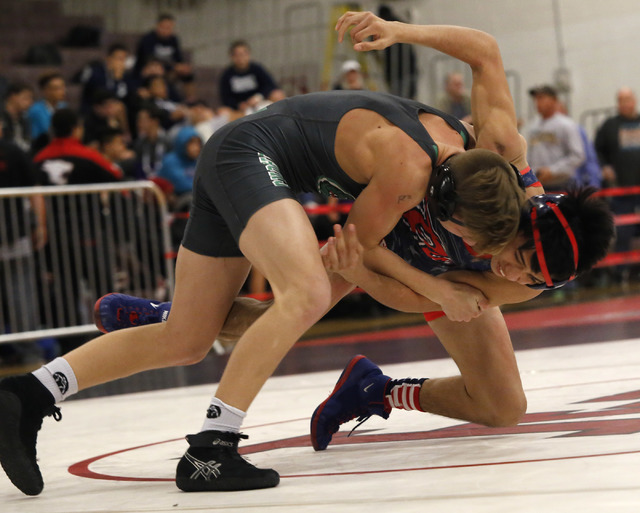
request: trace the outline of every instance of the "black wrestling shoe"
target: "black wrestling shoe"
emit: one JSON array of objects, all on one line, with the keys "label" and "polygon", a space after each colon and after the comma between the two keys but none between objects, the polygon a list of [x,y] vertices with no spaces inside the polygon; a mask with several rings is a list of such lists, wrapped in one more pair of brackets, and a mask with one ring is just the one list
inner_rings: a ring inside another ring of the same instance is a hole
[{"label": "black wrestling shoe", "polygon": [[21,376],[10,377],[0,381],[0,463],[12,483],[26,495],[38,495],[44,487],[42,476],[37,462],[36,453],[37,434],[41,427],[43,418],[52,415],[57,422],[61,419],[60,409],[55,406],[53,397],[47,389],[31,374]]},{"label": "black wrestling shoe", "polygon": [[176,484],[178,488],[186,492],[213,491],[229,491],[248,490],[275,487],[279,482],[279,474],[271,469],[259,469],[251,464],[238,454],[238,441],[249,436],[237,433],[210,430],[186,437],[190,446],[178,464],[176,472]]}]

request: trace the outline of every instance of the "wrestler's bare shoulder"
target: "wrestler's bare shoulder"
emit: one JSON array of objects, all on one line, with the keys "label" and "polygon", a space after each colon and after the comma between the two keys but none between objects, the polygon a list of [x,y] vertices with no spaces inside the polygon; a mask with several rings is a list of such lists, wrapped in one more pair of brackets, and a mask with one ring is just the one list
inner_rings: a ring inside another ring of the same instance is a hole
[{"label": "wrestler's bare shoulder", "polygon": [[[436,114],[424,112],[420,114],[419,119],[427,131],[438,146],[446,146],[452,148],[456,148],[460,150],[465,150],[464,141],[460,133],[455,129],[443,118]],[[469,135],[473,135],[472,131]]]},{"label": "wrestler's bare shoulder", "polygon": [[367,183],[372,179],[373,174],[382,170],[390,172],[409,172],[427,175],[427,181],[431,170],[431,159],[427,154],[408,134],[379,114],[373,111],[365,109],[354,109],[343,116],[338,126],[336,135],[335,148],[336,157],[341,167],[355,180],[360,183]]}]

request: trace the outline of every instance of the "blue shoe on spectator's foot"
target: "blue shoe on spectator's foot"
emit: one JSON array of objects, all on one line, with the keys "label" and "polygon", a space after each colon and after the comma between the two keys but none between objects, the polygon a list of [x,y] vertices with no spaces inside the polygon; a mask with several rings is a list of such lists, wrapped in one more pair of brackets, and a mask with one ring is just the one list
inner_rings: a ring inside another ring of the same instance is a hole
[{"label": "blue shoe on spectator's foot", "polygon": [[391,378],[382,374],[380,368],[362,355],[354,357],[343,371],[330,396],[316,408],[311,419],[311,439],[313,447],[316,451],[324,450],[329,445],[333,434],[337,432],[341,425],[355,418],[362,423],[372,415],[377,415],[387,419],[390,413],[390,408],[385,406],[385,393],[387,385]]},{"label": "blue shoe on spectator's foot", "polygon": [[96,326],[101,332],[106,333],[126,328],[157,323],[166,321],[169,315],[171,302],[163,303],[118,293],[110,293],[98,299],[94,307],[94,321]]}]

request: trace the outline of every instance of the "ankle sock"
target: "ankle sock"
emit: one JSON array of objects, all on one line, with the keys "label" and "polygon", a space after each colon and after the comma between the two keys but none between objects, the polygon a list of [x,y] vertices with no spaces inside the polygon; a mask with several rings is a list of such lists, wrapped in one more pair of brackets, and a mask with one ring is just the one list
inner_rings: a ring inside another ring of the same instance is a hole
[{"label": "ankle sock", "polygon": [[398,380],[390,380],[385,391],[385,405],[389,408],[395,408],[409,410],[424,411],[420,405],[420,392],[423,382],[428,378],[407,378]]},{"label": "ankle sock", "polygon": [[205,418],[201,431],[215,430],[238,433],[246,413],[221,401],[217,397],[213,397]]},{"label": "ankle sock", "polygon": [[32,374],[52,395],[57,403],[78,392],[78,386],[75,374],[68,362],[63,357],[58,357],[49,363],[32,373]]}]

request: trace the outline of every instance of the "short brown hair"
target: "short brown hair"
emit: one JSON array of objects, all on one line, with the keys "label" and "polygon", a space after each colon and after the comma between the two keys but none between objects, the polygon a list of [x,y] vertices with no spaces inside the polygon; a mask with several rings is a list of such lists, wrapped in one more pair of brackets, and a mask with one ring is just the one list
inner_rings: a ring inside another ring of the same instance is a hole
[{"label": "short brown hair", "polygon": [[228,50],[229,56],[233,53],[235,49],[239,47],[244,47],[248,49],[246,50],[251,50],[250,46],[247,40],[242,39],[238,39],[231,42],[231,43]]},{"label": "short brown hair", "polygon": [[516,176],[516,172],[507,161],[495,153],[484,149],[472,149],[451,158],[450,165],[456,183],[457,201],[455,213],[472,233],[476,241],[475,250],[486,253],[496,254],[503,250],[505,246],[515,238],[518,231],[521,209],[525,201],[525,193],[520,186]]}]

